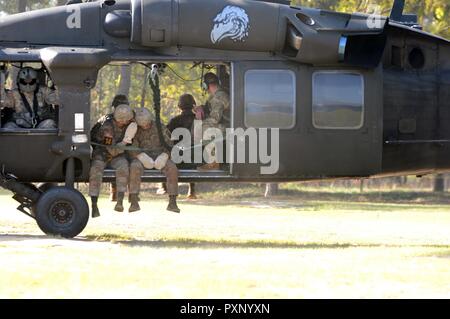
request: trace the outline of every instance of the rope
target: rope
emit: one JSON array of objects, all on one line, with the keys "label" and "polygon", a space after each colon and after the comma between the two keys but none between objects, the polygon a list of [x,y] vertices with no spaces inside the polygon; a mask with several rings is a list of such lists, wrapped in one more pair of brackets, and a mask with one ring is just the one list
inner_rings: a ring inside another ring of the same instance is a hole
[{"label": "rope", "polygon": [[161,118],[160,114],[161,108],[161,93],[159,83],[159,75],[156,73],[154,77],[154,82],[150,73],[149,82],[152,90],[153,96],[154,105],[153,106],[155,114],[155,120],[160,141],[161,145],[170,153],[172,148],[173,147],[169,146],[164,137],[162,129]]}]

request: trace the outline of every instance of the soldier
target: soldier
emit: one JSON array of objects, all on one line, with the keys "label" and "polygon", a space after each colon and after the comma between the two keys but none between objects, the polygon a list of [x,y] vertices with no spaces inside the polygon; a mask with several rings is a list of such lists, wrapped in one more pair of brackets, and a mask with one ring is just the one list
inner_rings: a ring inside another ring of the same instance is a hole
[{"label": "soldier", "polygon": [[[130,152],[131,163],[130,176],[130,192],[134,191],[139,193],[139,188],[144,169],[157,169],[162,171],[165,175],[167,179],[167,192],[169,196],[169,203],[167,210],[180,214],[180,209],[178,208],[176,199],[178,195],[178,170],[175,164],[170,160],[169,151],[164,148],[161,142],[158,131],[151,112],[145,108],[136,109],[135,115],[135,119],[138,126],[138,130],[133,141],[133,147],[145,150],[141,152],[137,151]],[[172,144],[167,128],[163,128],[163,136],[167,144]]]},{"label": "soldier", "polygon": [[[30,67],[24,67],[19,72],[17,78],[17,88],[10,91],[5,91],[1,92],[2,96],[2,106],[13,109],[14,111],[12,120],[4,125],[3,128],[15,129],[18,128],[35,128],[52,129],[57,127],[56,120],[56,113],[52,105],[58,104],[58,98],[56,90],[40,86],[38,79],[38,72],[34,69]],[[1,90],[4,90],[4,83],[1,83]]]},{"label": "soldier", "polygon": [[[198,120],[203,120],[202,124],[203,132],[194,132],[194,137],[199,137],[203,138],[203,133],[209,128],[219,128],[222,132],[223,136],[225,136],[225,128],[229,126],[230,122],[229,120],[230,104],[229,94],[221,88],[219,79],[215,74],[210,72],[204,75],[203,84],[203,89],[210,94],[205,106],[195,107],[194,111]],[[211,163],[204,165],[198,168],[200,170],[213,170],[220,169],[220,166],[215,155],[215,149],[213,149],[212,154],[213,158],[209,160]],[[199,143],[198,139],[194,142]]]},{"label": "soldier", "polygon": [[[171,120],[167,126],[167,127],[171,134],[175,129],[180,128],[185,128],[191,131],[195,117],[195,115],[193,112],[194,107],[196,107],[196,102],[194,97],[190,94],[183,94],[179,99],[178,106],[182,113]],[[188,199],[197,199],[194,183],[189,183]],[[163,194],[167,191],[167,187],[164,183],[163,186],[159,191],[158,194]],[[174,145],[175,144],[181,141],[174,141]]]},{"label": "soldier", "polygon": [[118,106],[115,110],[113,119],[106,120],[99,129],[97,135],[94,139],[101,142],[106,147],[96,147],[94,150],[90,173],[90,177],[89,194],[92,200],[92,218],[101,216],[97,205],[103,178],[104,168],[108,166],[116,170],[117,198],[117,203],[114,209],[119,212],[124,212],[123,203],[124,195],[127,190],[129,175],[129,163],[124,150],[119,147],[112,147],[117,146],[130,144],[137,129],[137,125],[131,122],[134,116],[133,112],[128,105],[123,104]]},{"label": "soldier", "polygon": [[[102,141],[99,141],[95,140],[96,137],[101,126],[108,120],[112,120],[114,116],[114,112],[109,114],[102,116],[97,122],[94,126],[91,131],[91,138],[94,143],[102,143]],[[118,107],[116,106],[123,105],[121,104],[129,105],[128,96],[119,94],[114,97],[114,98],[111,105],[112,109],[112,112]],[[117,200],[117,188],[115,182],[112,182],[110,186],[110,198],[112,202],[116,202]]]}]

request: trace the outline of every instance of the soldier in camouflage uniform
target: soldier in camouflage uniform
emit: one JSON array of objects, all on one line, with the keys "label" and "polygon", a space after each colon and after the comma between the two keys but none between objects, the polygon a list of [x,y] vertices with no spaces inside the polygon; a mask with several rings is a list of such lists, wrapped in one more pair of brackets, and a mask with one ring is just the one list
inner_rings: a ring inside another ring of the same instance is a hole
[{"label": "soldier in camouflage uniform", "polygon": [[[178,107],[181,111],[181,114],[171,119],[167,127],[171,134],[176,128],[185,128],[191,131],[195,118],[195,114],[193,113],[193,109],[196,105],[195,98],[190,94],[185,94],[179,97]],[[188,199],[197,199],[195,188],[195,183],[189,183]],[[158,193],[159,194],[163,194],[167,193],[167,185],[164,183]],[[174,141],[175,145],[181,141]]]},{"label": "soldier in camouflage uniform", "polygon": [[[169,203],[167,210],[177,213],[181,212],[177,205],[176,199],[178,195],[178,170],[175,164],[170,160],[169,151],[165,149],[161,142],[156,125],[151,112],[145,108],[140,108],[135,111],[135,120],[139,127],[134,139],[133,140],[133,147],[143,149],[143,151],[137,151],[129,152],[131,161],[130,166],[130,192],[138,192],[144,169],[157,169],[162,171],[165,175],[167,179],[167,192],[169,196]],[[172,142],[167,128],[163,127],[163,136],[167,145],[172,146]]]},{"label": "soldier in camouflage uniform", "polygon": [[92,217],[99,217],[100,215],[97,203],[103,178],[104,169],[108,166],[116,170],[117,198],[117,203],[115,207],[116,212],[124,212],[123,204],[124,196],[127,190],[130,171],[129,164],[125,151],[120,148],[111,146],[125,146],[131,142],[132,137],[127,137],[128,132],[133,125],[137,127],[135,123],[131,123],[134,116],[133,112],[128,105],[119,105],[114,112],[114,118],[105,121],[101,126],[94,139],[101,142],[105,147],[98,146],[94,149],[90,172],[89,191],[92,201]]},{"label": "soldier in camouflage uniform", "polygon": [[52,129],[57,127],[56,120],[56,112],[53,106],[59,104],[58,98],[56,90],[40,86],[38,82],[38,74],[36,70],[30,67],[24,67],[19,72],[17,79],[17,89],[2,92],[2,106],[13,109],[14,111],[12,120],[4,125],[3,128],[15,129],[18,128],[35,128]]},{"label": "soldier in camouflage uniform", "polygon": [[[105,115],[100,118],[91,130],[91,138],[94,143],[102,143],[102,141],[99,141],[95,140],[99,130],[102,125],[108,120],[109,120],[113,119],[115,113],[111,113],[106,115]],[[128,97],[125,95],[120,94],[115,96],[113,100],[111,105],[112,109],[112,112],[114,112],[117,107],[118,106],[124,104],[129,105]],[[112,182],[110,186],[110,197],[111,201],[116,202],[117,200],[117,187],[115,182]]]},{"label": "soldier in camouflage uniform", "polygon": [[[216,128],[220,130],[225,138],[225,128],[230,126],[230,100],[229,95],[225,90],[221,88],[219,78],[213,73],[208,73],[204,75],[203,88],[210,94],[205,106],[196,107],[194,110],[197,120],[203,120],[202,125],[202,132],[196,132],[194,127],[194,136],[198,139],[194,142],[197,144],[203,139],[203,133],[210,128]],[[215,148],[210,154],[214,157],[208,160],[211,162],[198,168],[200,170],[210,170],[219,169],[220,166],[215,157]]]}]

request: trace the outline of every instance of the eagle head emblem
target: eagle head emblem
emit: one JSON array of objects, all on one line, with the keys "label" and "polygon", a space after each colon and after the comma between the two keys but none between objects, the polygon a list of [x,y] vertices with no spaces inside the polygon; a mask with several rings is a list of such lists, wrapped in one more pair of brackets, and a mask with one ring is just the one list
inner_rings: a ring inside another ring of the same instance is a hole
[{"label": "eagle head emblem", "polygon": [[211,40],[214,44],[218,43],[222,40],[228,38],[234,41],[245,41],[245,38],[248,37],[249,31],[249,18],[245,10],[239,7],[235,6],[226,6],[222,11],[222,12],[217,15],[213,21],[214,25],[213,29],[211,33]]}]

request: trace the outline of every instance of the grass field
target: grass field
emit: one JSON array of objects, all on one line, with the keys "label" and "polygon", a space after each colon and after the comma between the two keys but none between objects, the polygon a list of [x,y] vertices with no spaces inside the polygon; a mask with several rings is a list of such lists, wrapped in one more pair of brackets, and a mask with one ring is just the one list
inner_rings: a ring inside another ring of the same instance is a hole
[{"label": "grass field", "polygon": [[354,190],[308,189],[289,187],[272,200],[262,198],[257,187],[226,190],[218,188],[202,194],[202,199],[192,202],[181,200],[182,215],[165,212],[165,197],[146,196],[142,212],[133,215],[113,213],[111,203],[105,198],[101,200],[103,218],[91,220],[85,231],[75,240],[54,239],[42,235],[33,220],[15,211],[16,203],[6,195],[0,195],[0,297],[9,298],[274,298],[450,298],[450,208],[448,195],[435,195],[427,192],[413,193],[405,191],[360,193]]}]

